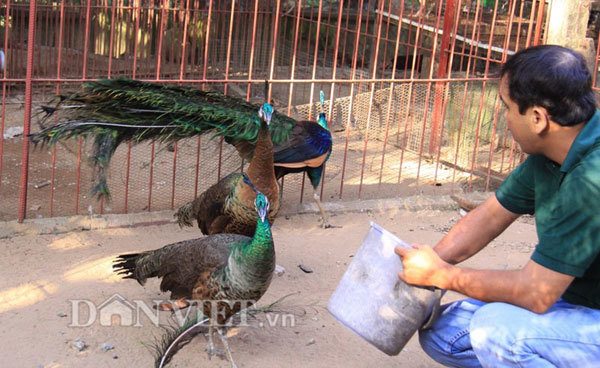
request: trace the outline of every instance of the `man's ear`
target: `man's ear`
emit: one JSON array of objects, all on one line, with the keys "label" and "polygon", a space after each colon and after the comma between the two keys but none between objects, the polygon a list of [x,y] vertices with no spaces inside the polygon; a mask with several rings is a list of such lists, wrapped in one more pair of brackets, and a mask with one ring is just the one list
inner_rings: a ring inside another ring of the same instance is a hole
[{"label": "man's ear", "polygon": [[532,106],[532,118],[533,128],[536,134],[542,134],[548,130],[550,125],[550,121],[549,116],[545,108],[538,106]]}]

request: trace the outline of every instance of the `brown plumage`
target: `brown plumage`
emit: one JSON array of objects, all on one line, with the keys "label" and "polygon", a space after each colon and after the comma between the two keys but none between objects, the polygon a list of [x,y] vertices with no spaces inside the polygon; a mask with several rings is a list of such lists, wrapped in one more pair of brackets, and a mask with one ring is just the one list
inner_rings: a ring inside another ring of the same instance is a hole
[{"label": "brown plumage", "polygon": [[[256,212],[254,204],[255,190],[242,180],[242,173],[232,173],[227,176],[206,190],[198,197],[179,208],[175,215],[180,226],[192,226],[195,218],[203,234],[232,233],[253,236],[256,225]],[[269,223],[273,223],[280,206],[280,196],[279,187],[274,173],[273,152],[273,145],[268,127],[272,112],[270,104],[264,104],[260,109],[261,121],[253,156],[246,172],[250,180],[260,192],[266,195],[270,203],[270,210],[268,214]]]},{"label": "brown plumage", "polygon": [[[135,254],[125,254],[118,256],[113,267],[114,271],[126,278],[136,279],[142,286],[151,277],[161,278],[160,290],[164,292],[171,291],[171,299],[178,299],[177,303],[162,303],[171,307],[179,303],[187,306],[190,299],[198,303],[204,314],[211,321],[209,331],[209,355],[215,352],[212,340],[213,326],[224,326],[229,318],[239,311],[252,305],[265,293],[271,281],[275,266],[275,253],[273,239],[267,215],[270,206],[267,199],[260,191],[254,200],[256,216],[255,220],[255,231],[252,237],[235,234],[217,234],[171,244],[158,249]],[[227,350],[228,346],[221,331],[219,333]],[[230,351],[229,358],[233,362]]]}]

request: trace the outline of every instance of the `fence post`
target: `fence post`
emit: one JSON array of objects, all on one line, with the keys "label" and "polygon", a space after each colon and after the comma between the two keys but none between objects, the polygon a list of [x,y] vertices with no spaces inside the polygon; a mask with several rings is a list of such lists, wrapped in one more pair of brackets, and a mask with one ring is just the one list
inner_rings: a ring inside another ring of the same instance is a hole
[{"label": "fence post", "polygon": [[30,132],[32,99],[32,86],[34,55],[36,20],[36,0],[30,0],[29,16],[27,62],[26,71],[25,89],[24,124],[21,176],[20,187],[20,198],[19,205],[18,222],[22,223],[26,216],[27,189],[28,181],[29,151],[29,140],[28,136]]},{"label": "fence post", "polygon": [[[444,15],[443,30],[440,51],[440,58],[437,76],[438,79],[446,78],[448,74],[448,64],[449,54],[450,36],[452,31],[455,11],[455,0],[447,0],[445,5],[446,7]],[[434,108],[433,112],[432,125],[429,146],[429,153],[434,154],[437,150],[438,141],[437,138],[440,128],[442,116],[442,111],[444,95],[444,87],[447,82],[436,82],[435,87]]]}]

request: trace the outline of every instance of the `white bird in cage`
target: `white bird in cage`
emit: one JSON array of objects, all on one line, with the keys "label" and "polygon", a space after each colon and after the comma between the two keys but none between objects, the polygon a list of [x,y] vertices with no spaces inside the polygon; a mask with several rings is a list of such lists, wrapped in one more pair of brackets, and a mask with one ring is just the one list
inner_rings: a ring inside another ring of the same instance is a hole
[{"label": "white bird in cage", "polygon": [[3,51],[1,49],[0,52],[0,71],[3,71],[5,67],[5,55]]}]

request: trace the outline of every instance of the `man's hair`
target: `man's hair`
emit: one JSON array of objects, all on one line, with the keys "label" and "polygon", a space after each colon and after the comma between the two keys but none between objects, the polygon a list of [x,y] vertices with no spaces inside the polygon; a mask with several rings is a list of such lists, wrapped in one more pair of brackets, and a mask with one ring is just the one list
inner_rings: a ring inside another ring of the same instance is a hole
[{"label": "man's hair", "polygon": [[592,77],[581,54],[565,47],[554,45],[544,45],[528,48],[520,51],[515,54],[501,67],[501,77],[507,76],[509,97],[518,104],[520,114],[524,114],[527,109],[535,105],[545,108],[553,121],[564,126],[574,125],[589,120],[594,114],[596,107],[595,95],[592,89]]}]

